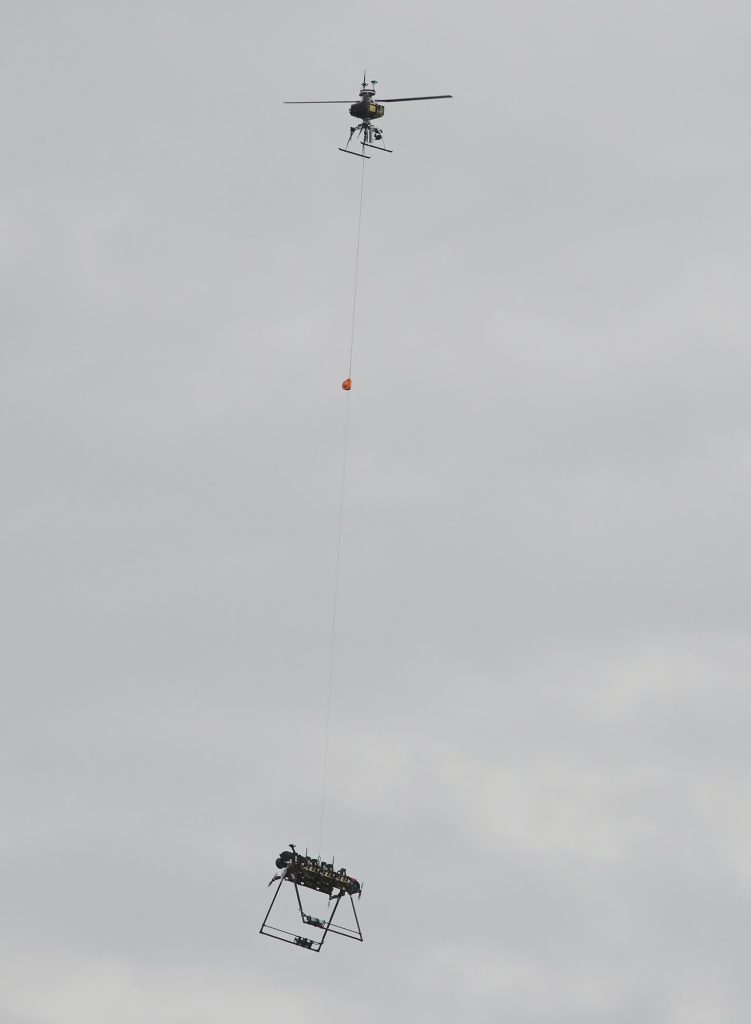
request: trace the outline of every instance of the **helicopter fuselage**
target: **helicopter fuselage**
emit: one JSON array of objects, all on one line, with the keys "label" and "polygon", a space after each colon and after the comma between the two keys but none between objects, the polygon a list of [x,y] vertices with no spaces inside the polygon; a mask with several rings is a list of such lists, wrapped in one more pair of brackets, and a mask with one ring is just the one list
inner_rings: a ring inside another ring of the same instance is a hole
[{"label": "helicopter fuselage", "polygon": [[349,112],[352,117],[365,121],[370,121],[384,116],[385,108],[383,104],[374,103],[373,99],[374,93],[368,90],[363,90],[360,94],[360,100],[350,106]]}]

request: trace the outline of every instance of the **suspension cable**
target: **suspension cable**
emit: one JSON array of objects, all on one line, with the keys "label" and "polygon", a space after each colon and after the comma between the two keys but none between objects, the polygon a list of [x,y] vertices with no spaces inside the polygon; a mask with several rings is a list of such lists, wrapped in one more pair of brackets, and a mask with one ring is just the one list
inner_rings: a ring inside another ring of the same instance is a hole
[{"label": "suspension cable", "polygon": [[358,276],[363,203],[365,164],[364,158],[362,164],[358,219],[356,251],[353,297],[350,349],[348,379],[351,379],[352,373],[352,365],[355,334]]},{"label": "suspension cable", "polygon": [[[333,687],[335,668],[337,629],[337,619],[339,592],[347,460],[349,427],[349,400],[345,407],[341,477],[339,499],[339,508],[335,563],[330,640],[324,750],[319,831],[319,855],[322,855],[323,843],[323,830],[326,804]],[[363,159],[361,177],[357,231],[350,345],[349,354],[348,382],[351,382],[356,320],[360,246],[363,204],[365,161]]]}]

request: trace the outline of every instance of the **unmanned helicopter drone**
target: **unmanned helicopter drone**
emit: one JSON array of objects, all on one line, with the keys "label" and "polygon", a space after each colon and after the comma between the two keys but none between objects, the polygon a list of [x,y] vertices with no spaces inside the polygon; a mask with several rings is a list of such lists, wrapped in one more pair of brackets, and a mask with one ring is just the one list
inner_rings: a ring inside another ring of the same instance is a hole
[{"label": "unmanned helicopter drone", "polygon": [[[350,115],[361,122],[357,125],[350,128],[349,137],[345,147],[339,147],[339,151],[367,159],[371,157],[364,153],[364,148],[367,147],[390,153],[394,150],[387,149],[383,143],[383,133],[381,129],[373,126],[372,121],[385,116],[384,104],[389,103],[452,98],[451,94],[383,99],[376,103],[374,99],[377,80],[367,82],[364,75],[358,101],[353,103],[349,100],[319,101],[283,101],[288,104],[332,104],[351,103],[349,111]],[[349,148],[354,138],[361,144],[362,152]]]}]

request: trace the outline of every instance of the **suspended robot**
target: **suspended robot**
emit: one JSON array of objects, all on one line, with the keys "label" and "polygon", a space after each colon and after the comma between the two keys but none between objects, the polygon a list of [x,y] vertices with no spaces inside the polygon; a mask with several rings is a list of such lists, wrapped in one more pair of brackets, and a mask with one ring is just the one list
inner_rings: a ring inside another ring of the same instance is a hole
[{"label": "suspended robot", "polygon": [[[381,99],[375,103],[375,87],[378,83],[375,79],[368,83],[364,75],[359,97],[354,103],[350,100],[310,101],[283,101],[288,104],[350,104],[349,114],[360,122],[349,129],[349,138],[345,147],[339,147],[339,151],[367,159],[371,157],[364,153],[364,148],[367,147],[390,153],[394,151],[386,148],[383,142],[383,132],[381,128],[373,125],[372,122],[383,117],[385,113],[384,104],[393,103],[452,98],[451,94]],[[362,153],[349,148],[354,139],[361,144]]]},{"label": "suspended robot", "polygon": [[[314,952],[319,952],[328,934],[336,934],[362,942],[363,938],[356,911],[353,896],[362,894],[362,884],[347,873],[346,869],[335,870],[334,863],[326,863],[320,859],[298,853],[293,843],[290,848],[283,851],[275,861],[279,873],[274,875],[268,886],[278,883],[260,930],[260,933]],[[294,887],[297,906],[303,925],[316,930],[310,935],[299,934],[268,922],[280,891],[286,881]],[[324,916],[313,916],[304,909],[300,890],[305,888],[328,896],[328,904]],[[334,925],[334,918],[340,902],[348,896],[355,927],[344,926],[339,919]]]}]

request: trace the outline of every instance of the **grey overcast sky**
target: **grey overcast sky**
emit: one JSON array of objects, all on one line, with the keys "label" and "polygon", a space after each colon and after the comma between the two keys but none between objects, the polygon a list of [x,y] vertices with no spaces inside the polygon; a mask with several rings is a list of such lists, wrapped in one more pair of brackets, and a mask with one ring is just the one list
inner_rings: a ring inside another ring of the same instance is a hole
[{"label": "grey overcast sky", "polygon": [[[751,517],[749,6],[740,0],[536,0],[517,2],[22,2],[0,2],[2,465],[2,618],[0,760],[0,1024],[205,1024],[416,1021],[434,1024],[747,1024],[751,1000],[749,521]],[[339,484],[346,402],[350,425],[324,849],[365,881],[362,945],[331,938],[320,957],[259,937],[275,855],[290,841],[317,848]],[[339,154],[350,122],[346,106],[284,107],[281,100],[355,97],[364,66],[384,96],[453,92],[453,101],[392,106],[382,124],[393,153],[366,164],[353,392],[339,389],[347,370],[360,164]]]}]

